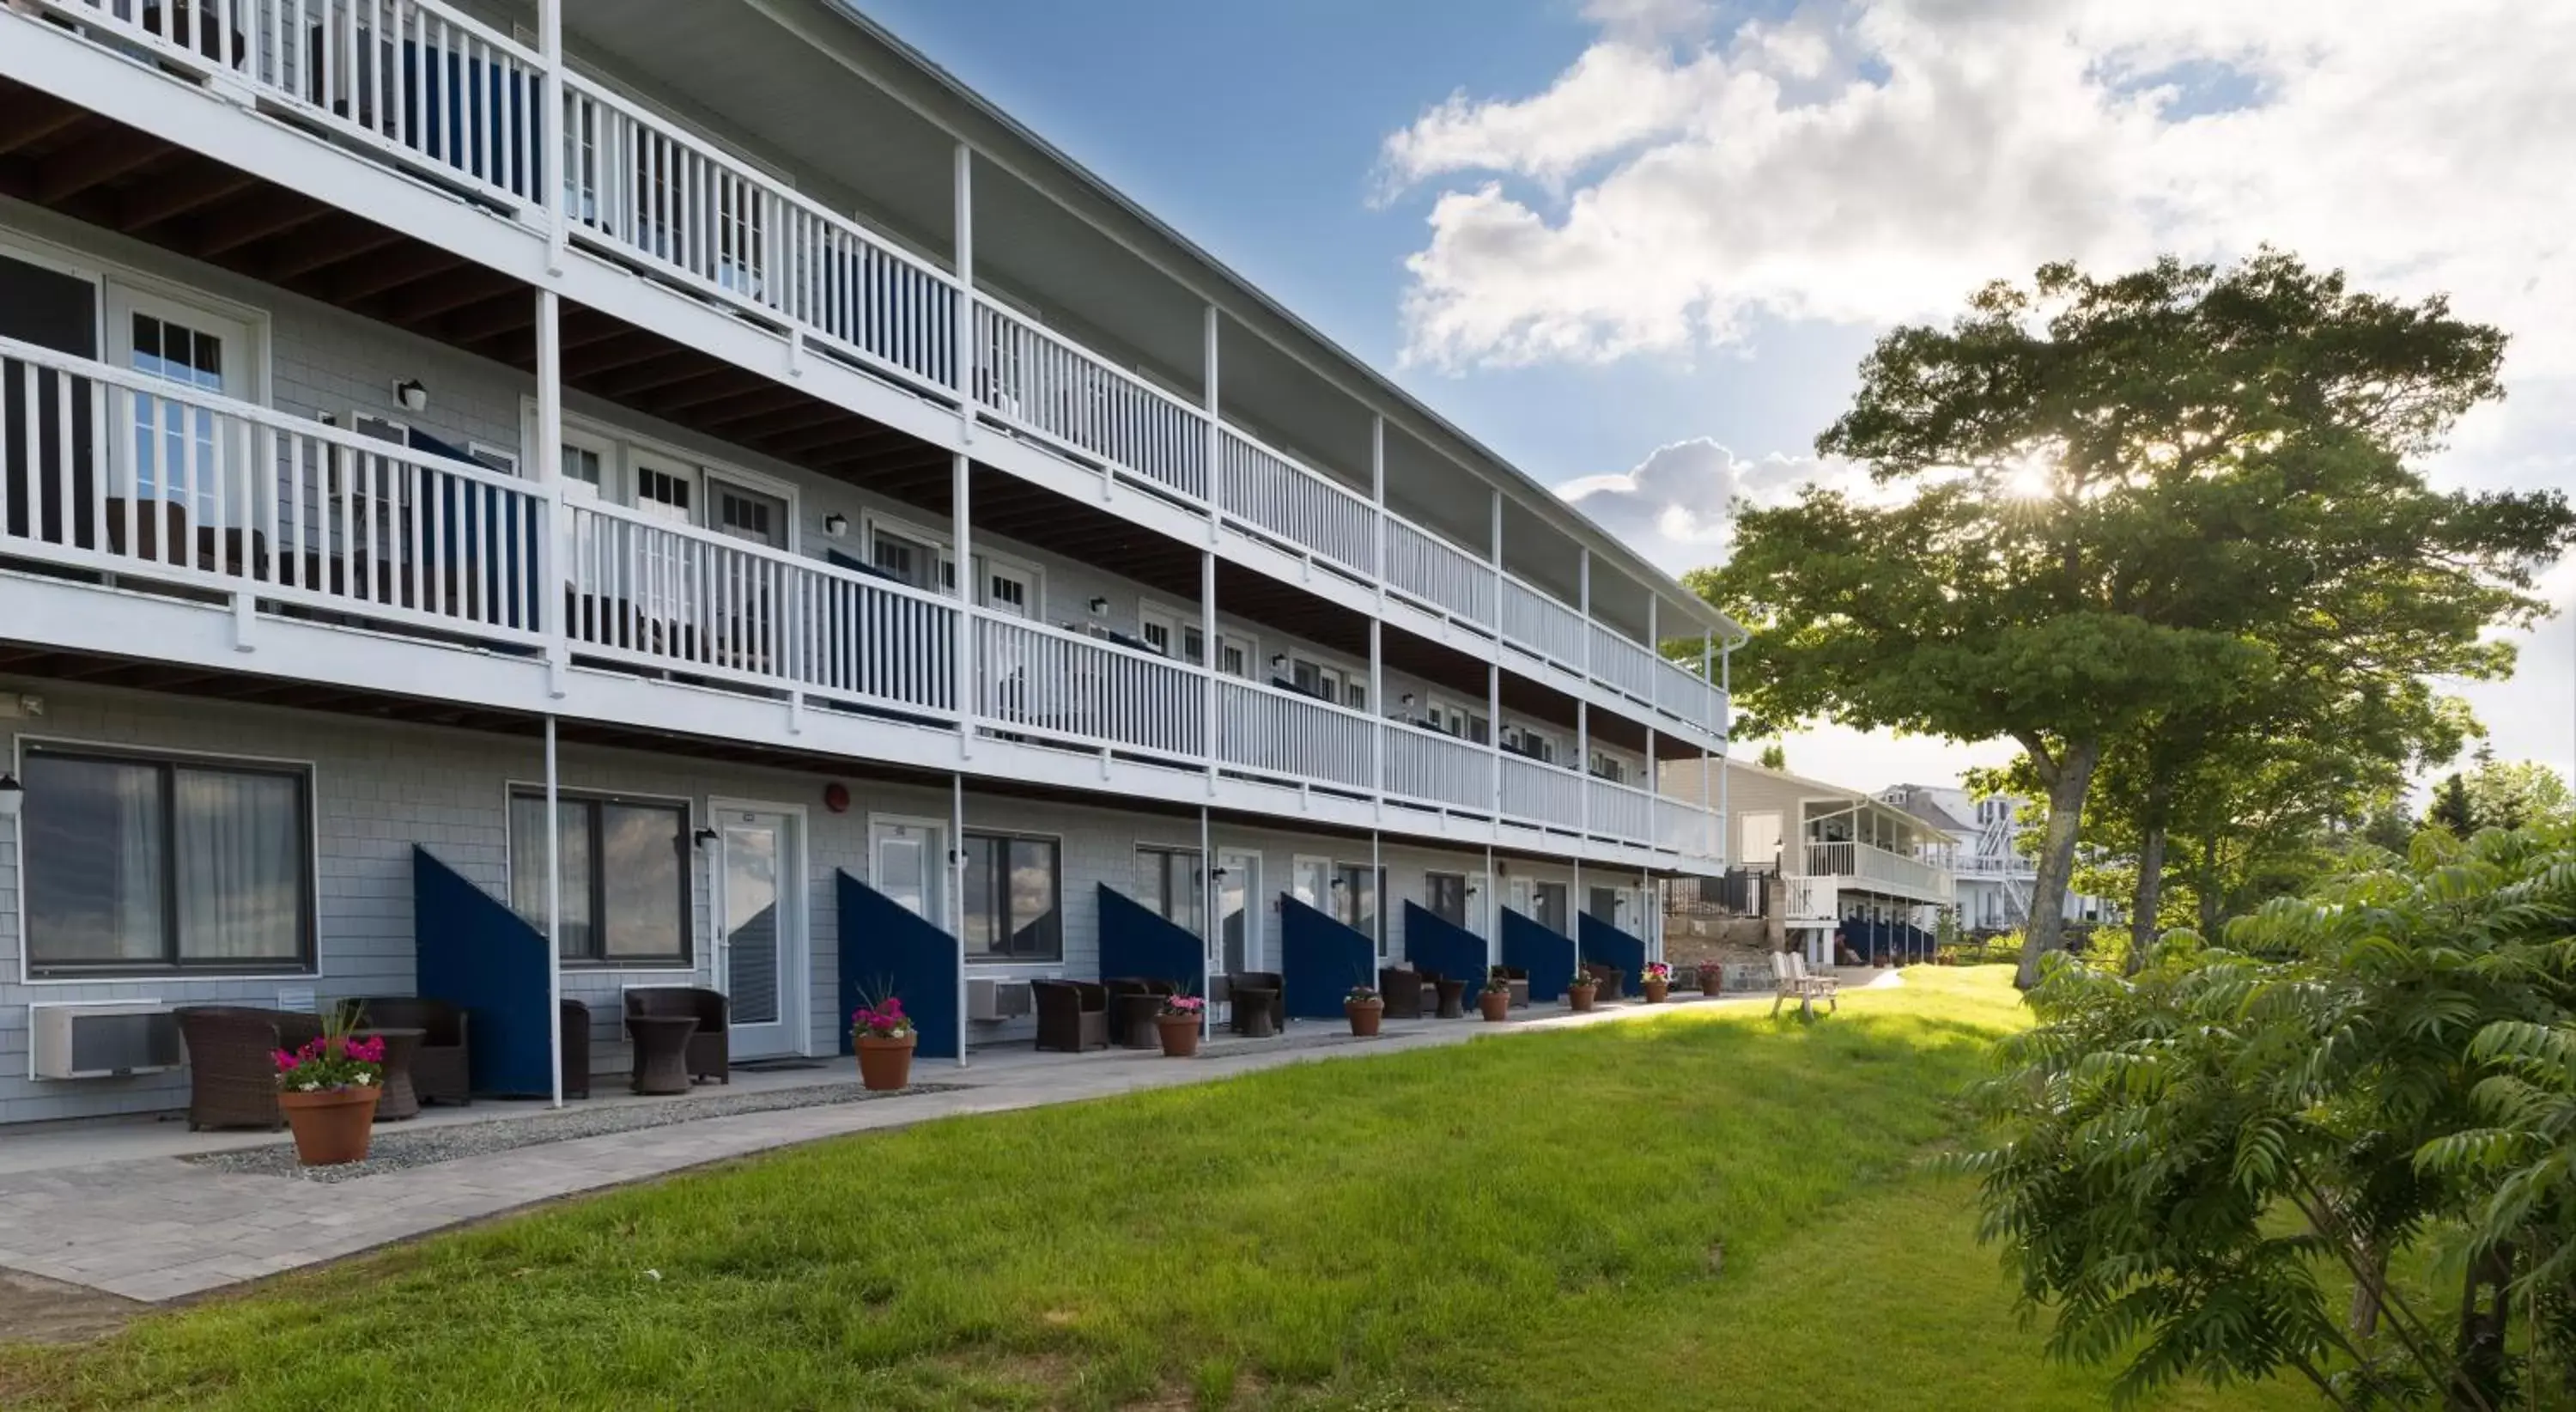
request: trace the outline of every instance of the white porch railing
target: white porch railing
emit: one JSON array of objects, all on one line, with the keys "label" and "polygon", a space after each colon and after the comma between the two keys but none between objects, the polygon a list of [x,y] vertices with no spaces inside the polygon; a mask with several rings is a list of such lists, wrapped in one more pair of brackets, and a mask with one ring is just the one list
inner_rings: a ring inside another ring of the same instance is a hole
[{"label": "white porch railing", "polygon": [[1365,714],[1264,685],[1222,678],[1218,680],[1218,757],[1225,763],[1285,780],[1316,781],[1360,791],[1373,789],[1371,736],[1377,723]]},{"label": "white porch railing", "polygon": [[1650,838],[1655,836],[1654,799],[1644,790],[1598,778],[1586,780],[1589,796],[1588,831],[1597,836],[1624,838]]},{"label": "white porch railing", "polygon": [[1479,811],[1490,811],[1494,804],[1492,752],[1487,748],[1451,736],[1400,723],[1388,723],[1385,736],[1385,776],[1387,793]]},{"label": "white porch railing", "polygon": [[1661,667],[1661,658],[1650,649],[1598,622],[1591,624],[1592,648],[1590,663],[1592,676],[1637,701],[1650,704],[1656,701],[1657,676]]},{"label": "white porch railing", "polygon": [[1793,920],[1829,920],[1835,918],[1837,904],[1836,889],[1830,878],[1787,876],[1782,878],[1784,917]]},{"label": "white porch railing", "polygon": [[1814,877],[1848,877],[1907,888],[1941,897],[1949,896],[1949,876],[1945,871],[1874,845],[1849,841],[1810,841],[1803,846],[1804,875]]},{"label": "white porch railing", "polygon": [[1505,753],[1500,759],[1502,808],[1507,817],[1554,828],[1571,829],[1580,827],[1584,778],[1574,772]]},{"label": "white porch railing", "polygon": [[1717,857],[1718,832],[1717,815],[1694,805],[1664,797],[1654,799],[1655,835],[1658,846],[1668,850],[1703,857]]},{"label": "white porch railing", "polygon": [[1151,654],[979,610],[976,619],[978,714],[1011,730],[1092,746],[1126,748],[1177,757],[1204,755],[1205,699],[1200,671]]},{"label": "white porch railing", "polygon": [[106,573],[134,575],[233,594],[245,610],[259,599],[348,613],[374,622],[458,633],[519,646],[541,641],[539,578],[544,501],[525,481],[9,339],[0,341],[0,551]]},{"label": "white porch railing", "polygon": [[1438,537],[1390,514],[1387,521],[1386,570],[1388,586],[1476,625],[1490,626],[1495,622],[1493,566]]},{"label": "white porch railing", "polygon": [[1235,429],[1224,429],[1220,509],[1227,515],[1289,545],[1312,552],[1365,578],[1374,577],[1373,503]]},{"label": "white porch railing", "polygon": [[565,75],[564,200],[573,232],[707,295],[792,323],[807,337],[866,363],[942,389],[955,387],[957,289],[948,275],[702,140],[575,74]]},{"label": "white porch railing", "polygon": [[1578,610],[1514,578],[1506,576],[1501,581],[1501,631],[1505,638],[1558,665],[1579,672],[1583,669],[1586,622]]},{"label": "white porch railing", "polygon": [[1204,502],[1208,494],[1208,439],[1204,412],[1021,316],[980,296],[974,299],[976,400],[1006,422],[1034,432],[1086,456],[1131,473],[1190,500]]}]

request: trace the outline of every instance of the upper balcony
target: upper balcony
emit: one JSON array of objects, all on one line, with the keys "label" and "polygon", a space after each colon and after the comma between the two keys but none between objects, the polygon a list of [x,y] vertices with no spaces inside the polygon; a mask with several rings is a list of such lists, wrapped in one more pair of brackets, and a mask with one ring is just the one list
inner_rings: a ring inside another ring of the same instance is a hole
[{"label": "upper balcony", "polygon": [[0,338],[0,568],[12,569],[10,638],[164,665],[187,679],[250,671],[531,714],[561,714],[772,749],[814,751],[1229,808],[1471,843],[1562,851],[1636,866],[1705,867],[1720,840],[1712,816],[1678,800],[1268,682],[1066,628],[583,495],[567,480],[533,484],[448,454],[394,444],[99,361]]},{"label": "upper balcony", "polygon": [[1724,692],[1652,644],[1704,638],[1729,626],[1650,566],[1017,129],[870,30],[816,3],[747,8],[601,2],[574,11],[571,58],[551,64],[533,42],[535,7],[481,6],[489,24],[438,0],[37,0],[45,17],[258,117],[322,137],[341,153],[446,192],[478,228],[495,222],[551,249],[553,263],[601,269],[680,295],[725,326],[779,350],[759,371],[810,388],[847,373],[953,419],[908,422],[1001,464],[1030,451],[1097,480],[1102,503],[1151,504],[1203,525],[1206,540],[1327,587],[1432,640],[1479,651],[1669,734],[1721,745],[1729,725]]}]

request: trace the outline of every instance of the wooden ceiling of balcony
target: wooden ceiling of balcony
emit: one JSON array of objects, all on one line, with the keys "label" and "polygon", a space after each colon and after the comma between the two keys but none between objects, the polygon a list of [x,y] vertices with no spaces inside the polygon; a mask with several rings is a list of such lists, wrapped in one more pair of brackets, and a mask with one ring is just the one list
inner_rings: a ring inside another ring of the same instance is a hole
[{"label": "wooden ceiling of balcony", "polygon": [[[0,193],[504,364],[532,377],[535,369],[534,292],[525,282],[15,82],[0,79]],[[901,500],[944,518],[950,506],[951,464],[947,451],[829,402],[584,306],[566,303],[561,318],[565,385],[701,434]],[[1113,571],[1183,605],[1197,602],[1201,573],[1197,547],[1153,533],[1084,500],[1067,498],[978,463],[971,487],[976,530]],[[1298,586],[1221,562],[1217,598],[1223,611],[1354,658],[1367,656],[1366,618]],[[1484,666],[1468,655],[1395,631],[1386,635],[1388,665],[1477,698],[1483,694]],[[1573,698],[1536,682],[1505,674],[1505,707],[1571,729]],[[1604,715],[1599,727],[1605,742],[1642,750],[1644,731]]]}]

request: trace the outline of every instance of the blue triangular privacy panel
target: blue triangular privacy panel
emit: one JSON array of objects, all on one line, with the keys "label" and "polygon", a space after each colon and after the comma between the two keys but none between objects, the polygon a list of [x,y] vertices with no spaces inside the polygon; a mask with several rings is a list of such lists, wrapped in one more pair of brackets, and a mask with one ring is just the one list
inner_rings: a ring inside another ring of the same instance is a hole
[{"label": "blue triangular privacy panel", "polygon": [[1622,994],[1632,996],[1643,996],[1642,974],[1647,958],[1647,949],[1643,940],[1586,912],[1577,918],[1584,960],[1618,968],[1623,973]]},{"label": "blue triangular privacy panel", "polygon": [[1532,1002],[1562,1000],[1566,985],[1576,966],[1576,948],[1572,939],[1507,906],[1502,911],[1501,964],[1526,970]]},{"label": "blue triangular privacy panel", "polygon": [[478,1093],[521,1096],[552,1096],[554,1081],[548,945],[542,934],[502,903],[415,844],[413,870],[416,994],[454,1003],[468,1015],[470,1085]]},{"label": "blue triangular privacy panel", "polygon": [[1376,950],[1369,936],[1290,896],[1281,895],[1282,967],[1285,989],[1283,1004],[1291,1018],[1342,1018],[1348,991],[1356,984],[1376,985]]},{"label": "blue triangular privacy panel", "polygon": [[899,997],[917,1032],[916,1057],[960,1058],[962,1037],[960,954],[956,938],[846,872],[836,869],[839,933],[840,1053],[852,1053],[849,1017],[865,999],[880,999],[889,992]]},{"label": "blue triangular privacy panel", "polygon": [[1102,979],[1133,977],[1170,981],[1185,987],[1187,994],[1206,995],[1204,947],[1200,938],[1104,883],[1098,885],[1099,973]]},{"label": "blue triangular privacy panel", "polygon": [[1408,900],[1404,907],[1404,955],[1418,969],[1467,982],[1467,995],[1472,998],[1487,972],[1487,950],[1485,940]]}]

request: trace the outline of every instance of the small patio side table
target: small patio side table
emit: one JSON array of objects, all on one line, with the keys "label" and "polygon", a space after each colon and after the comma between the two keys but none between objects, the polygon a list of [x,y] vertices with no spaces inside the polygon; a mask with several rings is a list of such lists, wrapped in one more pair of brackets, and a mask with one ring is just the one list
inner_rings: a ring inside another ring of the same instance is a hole
[{"label": "small patio side table", "polygon": [[1462,978],[1443,977],[1435,982],[1437,1000],[1436,1017],[1444,1019],[1463,1018],[1462,998],[1466,981]]},{"label": "small patio side table", "polygon": [[353,1032],[352,1038],[380,1038],[384,1044],[380,1090],[374,1121],[379,1122],[408,1120],[418,1115],[421,1106],[410,1073],[412,1058],[426,1037],[426,1030],[418,1028],[373,1028]]},{"label": "small patio side table", "polygon": [[629,1015],[624,1019],[634,1044],[632,1091],[638,1094],[673,1095],[688,1093],[691,1085],[686,1060],[686,1045],[699,1024],[696,1016]]},{"label": "small patio side table", "polygon": [[1247,1038],[1270,1038],[1278,1033],[1273,1022],[1272,1007],[1278,996],[1276,988],[1244,986],[1237,986],[1231,991],[1234,1008],[1234,1027],[1237,1033]]},{"label": "small patio side table", "polygon": [[1122,1047],[1133,1049],[1157,1049],[1160,1045],[1158,1022],[1165,997],[1152,994],[1124,993],[1111,997],[1114,1008],[1113,1033]]}]

